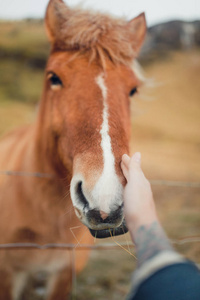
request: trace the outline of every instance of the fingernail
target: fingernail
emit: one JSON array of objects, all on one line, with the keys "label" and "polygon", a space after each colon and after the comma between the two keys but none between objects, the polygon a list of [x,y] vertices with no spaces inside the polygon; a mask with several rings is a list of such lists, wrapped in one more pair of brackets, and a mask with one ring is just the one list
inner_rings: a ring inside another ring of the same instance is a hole
[{"label": "fingernail", "polygon": [[123,154],[122,156],[122,160],[123,162],[127,162],[131,159],[130,158],[127,154]]},{"label": "fingernail", "polygon": [[140,163],[141,161],[141,153],[140,152],[136,152],[133,157],[136,162]]}]

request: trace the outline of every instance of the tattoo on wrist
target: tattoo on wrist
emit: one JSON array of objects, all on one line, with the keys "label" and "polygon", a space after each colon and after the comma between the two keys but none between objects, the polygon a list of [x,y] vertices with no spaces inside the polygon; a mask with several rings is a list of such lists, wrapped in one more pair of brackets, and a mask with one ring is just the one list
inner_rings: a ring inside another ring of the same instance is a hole
[{"label": "tattoo on wrist", "polygon": [[138,267],[139,267],[147,260],[153,257],[164,250],[171,250],[173,249],[165,233],[162,228],[158,222],[153,222],[152,224],[148,225],[144,225],[139,227],[134,237],[134,241],[136,246],[136,250],[138,261]]}]

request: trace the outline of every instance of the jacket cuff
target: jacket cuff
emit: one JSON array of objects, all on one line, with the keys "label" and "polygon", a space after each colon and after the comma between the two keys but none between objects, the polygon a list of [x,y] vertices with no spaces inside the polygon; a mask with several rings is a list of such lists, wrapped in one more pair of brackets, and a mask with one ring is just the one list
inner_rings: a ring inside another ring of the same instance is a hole
[{"label": "jacket cuff", "polygon": [[174,251],[162,251],[154,257],[146,261],[140,268],[136,269],[136,270],[133,275],[132,280],[131,297],[133,297],[137,291],[137,290],[141,284],[155,273],[161,269],[167,266],[177,263],[182,263],[186,262],[185,258],[183,257],[179,254]]}]

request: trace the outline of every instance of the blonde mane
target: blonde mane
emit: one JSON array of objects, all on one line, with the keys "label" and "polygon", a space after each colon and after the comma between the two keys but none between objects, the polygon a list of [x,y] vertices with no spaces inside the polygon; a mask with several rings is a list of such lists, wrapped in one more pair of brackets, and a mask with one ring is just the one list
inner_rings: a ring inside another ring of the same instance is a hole
[{"label": "blonde mane", "polygon": [[54,30],[54,39],[53,50],[77,50],[81,52],[89,52],[91,61],[98,56],[103,63],[104,61],[104,57],[107,56],[112,62],[117,63],[130,64],[136,56],[133,43],[130,42],[133,33],[128,27],[128,23],[125,19],[112,17],[108,15],[97,13],[98,12],[85,11],[79,8],[69,8],[62,2],[56,2],[54,8],[57,14],[58,21],[56,30]]}]

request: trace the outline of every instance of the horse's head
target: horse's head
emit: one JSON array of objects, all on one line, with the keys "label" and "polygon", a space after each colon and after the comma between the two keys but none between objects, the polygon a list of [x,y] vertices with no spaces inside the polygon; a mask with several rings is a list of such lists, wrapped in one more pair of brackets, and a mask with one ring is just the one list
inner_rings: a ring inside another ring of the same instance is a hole
[{"label": "horse's head", "polygon": [[123,214],[123,188],[125,181],[120,166],[121,158],[123,153],[128,153],[130,133],[130,99],[137,90],[140,80],[137,75],[134,60],[138,53],[143,41],[146,30],[144,13],[129,22],[122,19],[115,19],[108,16],[68,8],[61,0],[51,0],[48,6],[46,16],[46,26],[48,35],[52,45],[52,51],[47,66],[45,93],[45,101],[49,101],[49,110],[51,114],[51,122],[52,134],[55,140],[59,159],[67,170],[73,169],[73,174],[71,182],[71,198],[78,218],[91,230],[92,234],[101,237],[110,236],[110,233],[120,234],[126,231]]}]

